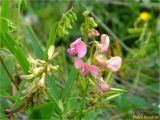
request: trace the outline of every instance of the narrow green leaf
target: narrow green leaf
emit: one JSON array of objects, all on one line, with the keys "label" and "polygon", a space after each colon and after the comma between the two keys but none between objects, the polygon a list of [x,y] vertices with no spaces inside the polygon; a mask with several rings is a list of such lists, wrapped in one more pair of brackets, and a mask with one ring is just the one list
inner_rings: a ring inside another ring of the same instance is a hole
[{"label": "narrow green leaf", "polygon": [[34,119],[39,120],[50,120],[51,119],[54,112],[54,104],[51,102],[44,104],[38,107],[33,110],[29,117],[30,120],[34,120],[32,119],[36,120]]},{"label": "narrow green leaf", "polygon": [[15,56],[17,60],[21,66],[24,72],[27,73],[29,68],[29,62],[28,62],[25,54],[21,48],[20,47],[8,33],[2,33],[0,30],[0,35],[1,41],[10,52],[14,55],[15,55]]},{"label": "narrow green leaf", "polygon": [[[9,0],[2,0],[2,6],[1,13],[1,17],[8,19],[9,17]],[[4,31],[2,32],[8,32],[8,25],[6,20],[5,19],[1,19],[1,25],[0,29]]]},{"label": "narrow green leaf", "polygon": [[81,102],[78,113],[77,114],[77,119],[80,120],[81,120],[82,116],[82,114],[85,104],[85,96],[83,96],[83,100]]},{"label": "narrow green leaf", "polygon": [[31,41],[32,45],[32,47],[36,55],[39,59],[42,59],[43,57],[43,50],[42,50],[40,42],[34,32],[31,27],[27,26],[25,26],[25,30],[29,37]]},{"label": "narrow green leaf", "polygon": [[57,86],[55,82],[55,76],[52,74],[51,76],[47,77],[46,82],[48,90],[48,92],[52,98],[57,99],[58,99],[58,93]]},{"label": "narrow green leaf", "polygon": [[117,88],[111,88],[111,91],[124,92],[128,92],[126,90]]},{"label": "narrow green leaf", "polygon": [[61,95],[62,99],[69,94],[71,90],[75,79],[76,79],[78,71],[74,68],[72,68],[70,74],[69,72],[69,76],[65,85],[64,89],[62,93],[62,97]]},{"label": "narrow green leaf", "polygon": [[51,28],[49,38],[47,44],[46,50],[44,55],[44,59],[47,60],[48,54],[47,53],[50,46],[50,45],[55,43],[56,38],[57,34],[58,22],[57,22],[55,23],[51,26]]},{"label": "narrow green leaf", "polygon": [[117,93],[119,94],[115,94],[108,97],[107,98],[106,100],[110,100],[119,96],[123,94],[124,93]]},{"label": "narrow green leaf", "polygon": [[54,109],[57,114],[61,115],[62,113],[62,112],[59,107],[58,104],[57,100],[56,100],[52,94],[50,92],[48,88],[46,91],[46,92],[48,96],[49,100],[51,100],[54,105]]}]

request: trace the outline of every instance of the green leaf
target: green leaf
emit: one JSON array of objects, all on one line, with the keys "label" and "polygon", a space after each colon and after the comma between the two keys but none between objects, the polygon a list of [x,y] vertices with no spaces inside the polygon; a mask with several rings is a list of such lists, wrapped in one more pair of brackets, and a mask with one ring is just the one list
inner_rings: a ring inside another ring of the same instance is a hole
[{"label": "green leaf", "polygon": [[[135,95],[131,95],[133,96],[130,96],[130,103],[132,103],[131,106],[132,104],[132,108],[139,109],[147,109],[148,108],[150,103],[146,102],[148,101],[143,98],[143,97]],[[135,101],[136,101],[136,102],[135,103]]]},{"label": "green leaf", "polygon": [[[1,63],[0,65],[0,77],[1,75],[0,80],[0,95],[3,95],[2,92],[7,91],[9,95],[10,94],[13,92],[11,92],[12,90],[11,81],[6,71],[2,65]],[[10,74],[14,74],[14,62],[11,56],[8,57],[4,59],[2,60],[4,60],[4,64],[5,64],[7,68],[10,73]],[[2,56],[1,56],[2,58],[4,57]]]},{"label": "green leaf", "polygon": [[31,27],[27,26],[25,26],[25,30],[27,33],[31,41],[32,45],[32,47],[36,55],[39,59],[42,59],[43,57],[43,50],[42,50],[40,42],[34,32]]},{"label": "green leaf", "polygon": [[62,114],[62,111],[60,109],[57,101],[52,94],[51,95],[49,89],[46,90],[49,100],[51,100],[54,106],[54,109],[57,114],[60,115]]},{"label": "green leaf", "polygon": [[20,47],[8,33],[2,33],[0,30],[0,35],[1,41],[10,52],[14,55],[21,66],[24,72],[27,73],[29,68],[29,62],[27,60],[25,53],[23,51]]},{"label": "green leaf", "polygon": [[58,93],[57,86],[55,82],[55,76],[52,74],[51,76],[47,77],[46,82],[48,90],[47,90],[51,97],[55,99],[58,99]]},{"label": "green leaf", "polygon": [[44,104],[38,107],[33,110],[29,117],[30,120],[50,120],[51,119],[54,112],[54,104],[51,102]]},{"label": "green leaf", "polygon": [[124,92],[128,92],[126,90],[117,88],[111,88],[111,91]]},{"label": "green leaf", "polygon": [[61,95],[62,99],[66,97],[64,96],[67,96],[70,92],[72,88],[75,78],[76,79],[78,71],[74,68],[72,68],[70,74],[69,72],[69,76],[65,85],[64,89],[62,93],[62,97]]},{"label": "green leaf", "polygon": [[119,94],[115,94],[108,97],[107,98],[106,100],[110,100],[115,98],[123,94],[124,93],[117,93]]},{"label": "green leaf", "polygon": [[[2,0],[2,6],[1,13],[1,17],[6,18],[8,19],[9,17],[9,0]],[[6,20],[5,19],[1,19],[1,24],[0,22],[1,26],[0,29],[4,31],[2,32],[7,32],[8,30],[8,24]]]},{"label": "green leaf", "polygon": [[58,23],[60,22],[55,22],[57,23],[54,23],[51,27],[49,38],[47,44],[46,50],[44,55],[44,59],[47,60],[48,56],[48,54],[47,53],[50,46],[52,43],[54,45],[56,39],[57,33]]}]

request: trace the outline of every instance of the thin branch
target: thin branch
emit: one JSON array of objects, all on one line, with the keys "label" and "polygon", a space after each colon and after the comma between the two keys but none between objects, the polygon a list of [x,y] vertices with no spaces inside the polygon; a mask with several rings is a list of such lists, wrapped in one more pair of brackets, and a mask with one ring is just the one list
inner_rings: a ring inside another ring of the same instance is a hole
[{"label": "thin branch", "polygon": [[0,60],[2,64],[2,65],[4,68],[10,79],[17,89],[19,88],[19,86],[15,79],[13,78],[6,66],[2,58],[0,56]]}]

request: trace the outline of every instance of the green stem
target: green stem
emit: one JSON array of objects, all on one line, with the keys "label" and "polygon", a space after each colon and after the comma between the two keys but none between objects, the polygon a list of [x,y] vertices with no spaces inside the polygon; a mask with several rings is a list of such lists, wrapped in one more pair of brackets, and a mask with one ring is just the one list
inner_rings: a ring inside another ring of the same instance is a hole
[{"label": "green stem", "polygon": [[109,72],[107,77],[106,82],[109,83],[111,82],[110,79],[112,75],[112,72]]}]

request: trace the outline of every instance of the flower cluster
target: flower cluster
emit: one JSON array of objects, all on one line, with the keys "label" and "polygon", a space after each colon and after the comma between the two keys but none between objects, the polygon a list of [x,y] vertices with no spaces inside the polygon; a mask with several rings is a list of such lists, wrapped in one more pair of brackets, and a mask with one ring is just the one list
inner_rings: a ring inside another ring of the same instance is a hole
[{"label": "flower cluster", "polygon": [[61,21],[59,22],[58,29],[58,35],[61,37],[65,36],[63,35],[68,35],[69,34],[68,29],[72,29],[72,25],[76,20],[77,22],[77,17],[75,13],[73,12],[72,8],[64,14],[63,15]]},{"label": "flower cluster", "polygon": [[81,27],[81,31],[82,35],[88,37],[88,38],[92,38],[96,36],[99,36],[100,35],[98,31],[95,29],[97,26],[96,22],[95,22],[93,17],[88,16],[89,14],[88,10],[87,12],[86,10],[83,14],[85,17],[85,21],[86,22],[82,23]]},{"label": "flower cluster", "polygon": [[34,59],[31,57],[29,57],[29,61],[31,64],[30,70],[28,75],[21,75],[21,79],[29,80],[33,80],[33,81],[26,84],[27,86],[28,87],[24,90],[25,96],[23,98],[23,102],[22,104],[24,105],[23,109],[25,109],[33,106],[37,104],[39,105],[40,104],[47,98],[45,91],[46,86],[45,85],[45,79],[47,75],[51,75],[51,72],[57,70],[59,66],[57,65],[53,66],[50,62],[57,56],[57,53],[54,53],[54,46],[51,45],[49,49],[48,50],[48,62],[38,59]]},{"label": "flower cluster", "polygon": [[100,92],[104,93],[110,90],[111,87],[103,80],[103,78],[100,73],[102,71],[106,71],[107,69],[112,72],[117,72],[120,67],[122,62],[121,57],[117,56],[113,57],[109,59],[107,59],[107,53],[110,41],[108,36],[106,34],[102,34],[100,38],[101,40],[101,42],[94,41],[94,45],[96,46],[96,50],[93,57],[94,61],[96,61],[95,65],[92,65],[90,62],[84,63],[82,59],[86,54],[87,50],[87,46],[82,40],[81,42],[81,38],[79,38],[72,43],[71,42],[70,48],[68,48],[67,52],[70,56],[74,56],[76,55],[78,56],[74,63],[75,67],[75,68],[80,69],[81,73],[82,76],[85,77],[89,74],[87,73],[91,73],[92,76],[96,79],[95,82],[97,91]]}]

